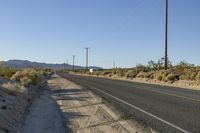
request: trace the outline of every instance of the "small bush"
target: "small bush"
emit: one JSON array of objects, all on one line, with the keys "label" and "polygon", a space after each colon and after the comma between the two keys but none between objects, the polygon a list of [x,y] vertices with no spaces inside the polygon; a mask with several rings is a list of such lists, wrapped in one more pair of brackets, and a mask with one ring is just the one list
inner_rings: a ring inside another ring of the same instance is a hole
[{"label": "small bush", "polygon": [[122,68],[118,68],[116,72],[116,74],[120,77],[121,77],[125,76],[125,72]]},{"label": "small bush", "polygon": [[147,66],[140,64],[139,63],[136,67],[136,69],[138,73],[142,71],[143,72],[147,72],[149,70]]},{"label": "small bush", "polygon": [[117,69],[112,69],[112,74],[115,75],[117,74]]},{"label": "small bush", "polygon": [[167,76],[167,80],[170,81],[174,81],[179,79],[179,76],[176,74],[170,74]]},{"label": "small bush", "polygon": [[125,73],[125,77],[128,78],[135,78],[137,74],[138,73],[134,70],[129,70]]},{"label": "small bush", "polygon": [[140,71],[137,75],[136,77],[139,78],[144,78],[144,76],[146,73],[142,71]]},{"label": "small bush", "polygon": [[161,71],[156,71],[154,74],[154,79],[155,79],[159,81],[161,81],[163,78]]},{"label": "small bush", "polygon": [[200,73],[199,71],[195,78],[196,80],[196,81],[200,82]]},{"label": "small bush", "polygon": [[9,83],[5,83],[1,85],[2,88],[10,94],[14,94],[13,95],[17,92],[18,93],[25,93],[26,88],[22,86],[17,83],[7,82]]},{"label": "small bush", "polygon": [[8,67],[0,67],[0,76],[5,78],[9,78],[8,79],[12,77],[16,72],[17,71]]},{"label": "small bush", "polygon": [[102,72],[102,74],[103,76],[111,74],[113,72],[107,71],[106,71]]},{"label": "small bush", "polygon": [[15,80],[20,82],[21,84],[26,85],[36,85],[40,82],[44,75],[45,76],[47,74],[44,70],[40,69],[36,69],[30,68],[32,69],[24,69],[20,71],[17,71],[11,78],[11,80]]},{"label": "small bush", "polygon": [[144,74],[144,78],[149,78],[153,79],[154,75],[154,71],[149,71],[151,72],[148,72]]}]

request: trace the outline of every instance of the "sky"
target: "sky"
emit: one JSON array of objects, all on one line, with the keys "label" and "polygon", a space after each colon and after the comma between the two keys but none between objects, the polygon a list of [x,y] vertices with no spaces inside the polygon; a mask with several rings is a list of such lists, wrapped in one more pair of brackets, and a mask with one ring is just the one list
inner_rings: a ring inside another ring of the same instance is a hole
[{"label": "sky", "polygon": [[[85,47],[90,47],[89,56],[89,64],[91,65],[109,68],[113,66],[113,61],[115,61],[117,67],[132,67],[138,64],[147,64],[148,61],[155,60],[155,61],[164,56],[165,32],[165,0],[0,0],[0,60],[19,59],[50,63],[62,63],[67,61],[70,65],[72,62],[72,55],[76,55],[75,64],[85,66]],[[193,64],[200,65],[200,25],[200,0],[169,0],[169,58],[175,65],[183,59]]]}]

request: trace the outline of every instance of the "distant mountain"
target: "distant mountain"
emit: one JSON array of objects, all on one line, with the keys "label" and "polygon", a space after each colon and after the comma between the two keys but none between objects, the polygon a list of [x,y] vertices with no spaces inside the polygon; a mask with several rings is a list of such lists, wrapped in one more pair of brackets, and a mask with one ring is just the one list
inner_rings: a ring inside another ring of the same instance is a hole
[{"label": "distant mountain", "polygon": [[[73,67],[72,65],[66,64],[62,63],[64,64],[53,64],[43,63],[33,62],[26,60],[10,60],[8,61],[0,62],[0,65],[4,65],[8,66],[12,68],[24,68],[37,67],[48,68],[55,69],[57,70],[66,68],[67,69],[72,69]],[[85,69],[85,67],[81,66],[76,66],[73,68],[78,69]],[[102,69],[101,67],[91,66],[90,67],[90,68],[97,69]]]}]

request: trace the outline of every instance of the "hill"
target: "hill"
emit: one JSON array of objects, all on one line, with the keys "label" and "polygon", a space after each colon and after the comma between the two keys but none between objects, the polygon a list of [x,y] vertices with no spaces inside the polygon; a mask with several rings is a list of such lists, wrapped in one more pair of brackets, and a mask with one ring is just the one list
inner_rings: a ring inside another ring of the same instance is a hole
[{"label": "hill", "polygon": [[[58,70],[61,69],[72,69],[73,67],[72,65],[66,64],[62,63],[64,64],[55,64],[45,63],[33,62],[26,60],[10,60],[6,61],[0,62],[1,65],[5,65],[10,67],[13,68],[25,68],[36,67],[49,68]],[[73,68],[78,69],[85,69],[85,67],[81,66],[76,66]],[[90,66],[90,68],[97,69],[103,69],[100,67],[94,66]]]}]

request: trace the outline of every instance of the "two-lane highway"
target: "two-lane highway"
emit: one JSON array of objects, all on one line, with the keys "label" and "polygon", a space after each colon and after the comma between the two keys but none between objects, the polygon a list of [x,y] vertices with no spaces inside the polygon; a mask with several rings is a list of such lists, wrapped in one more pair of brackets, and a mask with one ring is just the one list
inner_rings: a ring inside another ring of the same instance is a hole
[{"label": "two-lane highway", "polygon": [[67,74],[62,76],[92,90],[96,92],[103,97],[106,97],[106,99],[111,99],[110,101],[118,104],[123,106],[127,108],[126,112],[132,112],[135,118],[143,122],[147,125],[152,127],[156,129],[160,132],[189,132],[200,133],[200,91],[189,90],[180,88],[176,88],[158,85],[140,83],[125,81],[115,80],[102,78],[83,76],[73,75]]}]

